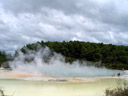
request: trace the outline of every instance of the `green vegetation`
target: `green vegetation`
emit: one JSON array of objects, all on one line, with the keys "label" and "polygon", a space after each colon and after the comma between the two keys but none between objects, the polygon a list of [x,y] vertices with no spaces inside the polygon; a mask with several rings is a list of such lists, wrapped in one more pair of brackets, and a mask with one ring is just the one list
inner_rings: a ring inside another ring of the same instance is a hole
[{"label": "green vegetation", "polygon": [[5,92],[1,89],[0,90],[0,96],[7,96],[3,93]]},{"label": "green vegetation", "polygon": [[7,62],[11,60],[12,60],[12,58],[11,54],[8,54],[4,51],[0,51],[0,68],[1,66],[5,67],[9,67]]},{"label": "green vegetation", "polygon": [[82,42],[78,41],[74,41],[64,42],[66,41],[60,42],[45,42],[41,41],[43,42],[32,43],[34,44],[28,44],[21,49],[21,50],[25,55],[26,51],[25,48],[32,50],[38,50],[40,45],[43,47],[48,46],[51,50],[61,54],[65,56],[65,61],[71,63],[76,60],[85,61],[83,60],[94,62],[99,62],[101,63],[100,66],[104,66],[111,69],[128,69],[128,46],[119,46],[110,44],[96,43]]},{"label": "green vegetation", "polygon": [[105,96],[128,96],[128,82],[126,81],[124,81],[122,85],[120,82],[120,81],[116,84],[118,84],[117,88],[111,89],[106,89],[105,92]]},{"label": "green vegetation", "polygon": [[[41,41],[41,42],[34,43],[32,44],[28,44],[21,48],[21,50],[24,54],[28,53],[26,51],[26,49],[33,50],[37,51],[38,49],[43,47],[48,46],[52,52],[56,52],[62,54],[64,57],[65,55],[65,62],[69,62],[72,63],[74,61],[79,60],[81,62],[85,60],[89,62],[100,62],[98,63],[94,63],[94,66],[100,67],[105,66],[106,68],[115,69],[128,69],[128,46],[124,46],[120,45],[120,46],[110,44],[96,43],[82,42],[78,41],[74,41],[64,42],[66,41],[60,42],[49,42],[51,41],[45,42]],[[13,57],[9,54],[5,53],[4,51],[0,51],[0,66],[3,66],[8,67],[8,66],[7,62],[11,60],[18,55],[18,52],[16,50],[14,57]],[[30,61],[32,60],[27,60]]]}]

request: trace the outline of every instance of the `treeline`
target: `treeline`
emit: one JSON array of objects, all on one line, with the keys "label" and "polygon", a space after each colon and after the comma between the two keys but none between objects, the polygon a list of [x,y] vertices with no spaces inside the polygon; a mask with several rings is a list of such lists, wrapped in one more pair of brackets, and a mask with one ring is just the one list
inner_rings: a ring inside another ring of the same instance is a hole
[{"label": "treeline", "polygon": [[[43,47],[48,46],[51,50],[61,54],[65,56],[65,61],[71,63],[76,60],[84,61],[84,60],[93,62],[100,62],[100,66],[104,66],[111,69],[128,69],[128,46],[119,46],[110,44],[96,43],[82,42],[78,41],[74,41],[64,42],[66,41],[60,42],[45,42],[41,41],[41,42],[34,43],[32,44],[28,44],[22,48],[21,49],[22,52],[25,53],[25,48],[27,48],[31,50],[36,50],[38,49],[38,45],[41,45]],[[95,64],[97,63],[93,63]],[[99,68],[99,65],[98,66]]]},{"label": "treeline", "polygon": [[9,61],[11,61],[13,57],[12,56],[11,54],[8,54],[4,51],[0,51],[0,67],[5,67],[5,68],[9,67],[8,62]]}]

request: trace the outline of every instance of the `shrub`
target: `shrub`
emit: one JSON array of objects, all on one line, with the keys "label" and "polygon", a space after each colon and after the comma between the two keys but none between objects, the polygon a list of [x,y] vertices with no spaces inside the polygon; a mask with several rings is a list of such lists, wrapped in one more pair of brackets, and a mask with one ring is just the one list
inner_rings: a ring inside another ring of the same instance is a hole
[{"label": "shrub", "polygon": [[123,84],[121,81],[117,81],[117,87],[113,89],[106,89],[105,92],[105,96],[128,96],[128,82],[127,81],[123,81]]},{"label": "shrub", "polygon": [[4,92],[1,88],[0,91],[0,96],[5,96]]}]

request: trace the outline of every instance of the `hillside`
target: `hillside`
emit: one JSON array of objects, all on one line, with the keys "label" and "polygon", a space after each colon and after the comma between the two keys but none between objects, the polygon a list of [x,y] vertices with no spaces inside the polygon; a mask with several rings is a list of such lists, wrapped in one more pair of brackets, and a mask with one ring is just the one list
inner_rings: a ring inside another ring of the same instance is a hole
[{"label": "hillside", "polygon": [[[109,44],[98,43],[82,42],[78,41],[74,41],[64,42],[66,41],[60,42],[49,42],[51,41],[45,42],[41,41],[36,43],[30,44],[25,45],[21,50],[24,54],[26,53],[25,49],[36,50],[38,49],[38,45],[41,45],[43,47],[47,46],[48,47],[54,52],[54,51],[63,55],[64,57],[65,55],[65,61],[71,63],[76,60],[82,61],[87,60],[85,61],[98,62],[102,63],[97,67],[104,66],[111,69],[128,69],[128,46],[120,46]],[[96,64],[95,62],[94,64]]]}]

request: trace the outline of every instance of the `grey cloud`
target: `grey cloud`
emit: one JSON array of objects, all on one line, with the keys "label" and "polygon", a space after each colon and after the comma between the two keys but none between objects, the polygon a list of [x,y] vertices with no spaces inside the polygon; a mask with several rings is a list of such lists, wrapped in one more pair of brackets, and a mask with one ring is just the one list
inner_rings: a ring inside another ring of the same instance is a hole
[{"label": "grey cloud", "polygon": [[85,41],[96,42],[110,43],[117,44],[121,44],[128,45],[127,39],[128,33],[128,18],[127,5],[128,1],[126,0],[123,1],[119,0],[67,0],[33,0],[1,0],[0,3],[0,34],[1,32],[0,39],[0,50],[4,50],[11,51],[21,47],[25,44],[43,40],[46,41],[61,41],[66,40],[64,41],[75,40]]},{"label": "grey cloud", "polygon": [[68,11],[70,8],[70,12],[72,9],[72,11],[74,10],[75,12],[76,6],[75,8],[74,2],[78,1],[76,0],[69,0],[68,2],[65,0],[66,1],[60,0],[53,0],[55,1],[49,0],[24,0],[26,1],[20,0],[8,0],[10,1],[6,0],[2,0],[1,3],[2,1],[3,6],[5,9],[10,10],[17,13],[22,12],[27,12],[25,11],[30,12],[42,11],[41,10],[41,8],[46,7],[54,9],[63,10]]},{"label": "grey cloud", "polygon": [[128,1],[126,0],[122,1],[118,0],[112,0],[114,1],[108,0],[104,0],[105,3],[97,2],[101,0],[67,0],[69,1],[63,0],[53,0],[55,1],[47,0],[25,0],[23,3],[23,0],[2,0],[3,4],[3,7],[8,10],[12,10],[10,11],[18,13],[27,12],[33,12],[31,13],[37,12],[41,12],[43,8],[48,8],[62,11],[63,12],[69,14],[80,14],[84,16],[88,16],[86,17],[91,18],[94,20],[98,20],[102,22],[103,23],[111,24],[115,26],[117,25],[117,26],[122,24],[123,26],[121,26],[122,28],[125,24],[127,26],[128,23],[126,22],[128,14],[126,9],[125,12],[120,12],[124,10],[121,6],[125,6],[127,8]]}]

